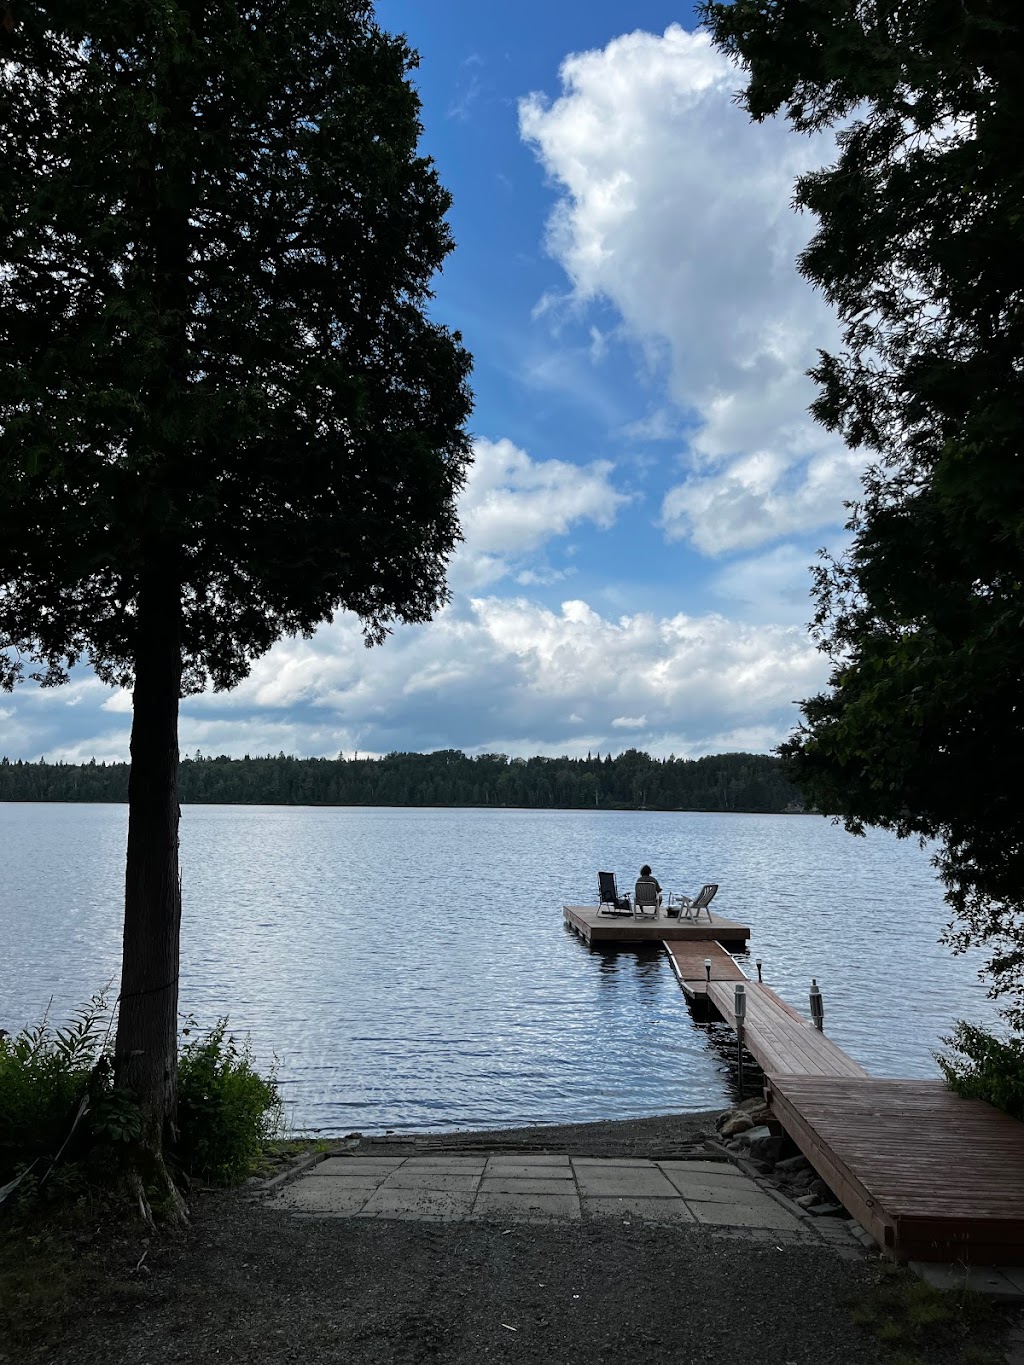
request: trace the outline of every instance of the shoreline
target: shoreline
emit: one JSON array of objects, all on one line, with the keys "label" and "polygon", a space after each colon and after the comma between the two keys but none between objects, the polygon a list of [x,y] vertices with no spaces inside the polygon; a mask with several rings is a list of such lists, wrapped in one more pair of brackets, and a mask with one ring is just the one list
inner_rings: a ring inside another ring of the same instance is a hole
[{"label": "shoreline", "polygon": [[[178,804],[182,807],[209,807],[248,809],[371,810],[462,810],[504,812],[583,812],[601,815],[614,815],[628,813],[780,816],[808,816],[823,817],[827,813],[810,810],[785,810],[671,806],[647,806],[531,805],[452,803],[338,802],[228,801],[202,801],[181,799]],[[128,807],[127,798],[94,798],[12,797],[0,796],[0,805],[71,805],[82,806],[95,805]]]},{"label": "shoreline", "polygon": [[599,1120],[582,1123],[550,1123],[490,1129],[453,1129],[429,1132],[386,1132],[382,1134],[351,1133],[342,1138],[297,1138],[293,1140],[311,1145],[326,1143],[354,1152],[378,1151],[382,1148],[493,1147],[515,1147],[539,1150],[550,1147],[582,1155],[646,1155],[656,1152],[669,1152],[701,1142],[716,1132],[716,1120],[725,1110],[718,1108],[635,1118]]}]

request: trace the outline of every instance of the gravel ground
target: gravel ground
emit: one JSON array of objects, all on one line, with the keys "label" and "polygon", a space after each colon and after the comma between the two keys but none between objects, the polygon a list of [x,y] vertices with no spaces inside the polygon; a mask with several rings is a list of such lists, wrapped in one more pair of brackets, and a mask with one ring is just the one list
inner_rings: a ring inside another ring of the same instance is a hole
[{"label": "gravel ground", "polygon": [[[437,1223],[367,1219],[300,1220],[240,1192],[199,1194],[188,1233],[147,1244],[140,1233],[105,1249],[107,1280],[92,1297],[60,1344],[16,1357],[52,1365],[204,1365],[208,1362],[321,1365],[476,1365],[512,1361],[519,1365],[660,1365],[724,1365],[750,1358],[762,1365],[877,1365],[890,1357],[866,1332],[851,1325],[850,1309],[873,1280],[868,1260],[846,1260],[826,1245],[777,1245],[766,1232],[746,1237],[702,1226],[669,1227],[587,1222],[572,1224]],[[618,1123],[429,1138],[429,1146],[566,1150],[569,1154],[670,1156],[698,1143],[707,1115]],[[367,1138],[359,1150],[380,1150],[384,1142]]]},{"label": "gravel ground", "polygon": [[715,1365],[751,1356],[767,1365],[866,1365],[880,1360],[879,1348],[847,1323],[849,1302],[867,1284],[867,1266],[841,1260],[833,1251],[730,1239],[707,1229],[631,1227],[600,1224],[518,1225],[381,1221],[365,1219],[299,1220],[245,1202],[236,1195],[203,1199],[186,1244],[150,1253],[151,1270],[94,1302],[72,1338],[43,1357],[55,1365],[191,1365],[200,1362],[324,1365],[420,1365],[420,1361],[472,1365],[482,1361],[582,1365],[600,1361]]}]

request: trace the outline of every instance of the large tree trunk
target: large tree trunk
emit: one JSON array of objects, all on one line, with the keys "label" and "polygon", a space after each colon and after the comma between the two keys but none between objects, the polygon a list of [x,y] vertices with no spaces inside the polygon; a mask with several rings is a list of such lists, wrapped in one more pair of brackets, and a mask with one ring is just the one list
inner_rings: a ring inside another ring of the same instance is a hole
[{"label": "large tree trunk", "polygon": [[159,1195],[169,1217],[183,1217],[183,1206],[167,1174],[163,1158],[165,1139],[174,1139],[176,1095],[177,1023],[181,899],[178,854],[179,807],[177,794],[178,714],[181,679],[181,591],[179,583],[158,573],[145,577],[139,591],[132,731],[122,976],[115,1054],[115,1083],[133,1094],[143,1113],[143,1132],[131,1184],[147,1219],[150,1215],[148,1190]]}]

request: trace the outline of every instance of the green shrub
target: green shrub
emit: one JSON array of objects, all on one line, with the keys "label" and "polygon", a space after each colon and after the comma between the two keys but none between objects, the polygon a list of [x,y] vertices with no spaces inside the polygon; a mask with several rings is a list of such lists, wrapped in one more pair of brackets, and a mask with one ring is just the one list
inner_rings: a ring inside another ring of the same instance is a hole
[{"label": "green shrub", "polygon": [[[262,1076],[254,1069],[248,1041],[241,1045],[227,1031],[227,1020],[223,1018],[205,1035],[187,1043],[180,1052],[178,1068],[178,1121],[180,1132],[179,1155],[185,1170],[211,1183],[231,1184],[246,1178],[258,1161],[266,1145],[280,1131],[282,1108],[275,1075]],[[191,1031],[191,1025],[182,1030],[186,1037]]]},{"label": "green shrub", "polygon": [[[141,1113],[130,1094],[114,1086],[111,1050],[113,1016],[103,992],[75,1013],[66,1027],[54,1028],[46,1019],[14,1036],[0,1035],[0,1188],[20,1175],[19,1187],[9,1193],[21,1203],[33,1203],[43,1194],[54,1200],[92,1184],[108,1185],[126,1147],[142,1135]],[[274,1076],[263,1077],[254,1069],[248,1044],[240,1045],[227,1032],[227,1020],[221,1019],[207,1034],[184,1043],[179,1056],[178,1089],[180,1145],[177,1155],[185,1170],[212,1183],[233,1183],[249,1173],[281,1126],[281,1105]],[[187,1021],[182,1038],[189,1039],[194,1027]]]},{"label": "green shrub", "polygon": [[105,993],[100,993],[74,1014],[64,1028],[53,1028],[45,1016],[39,1024],[21,1031],[16,1037],[0,1036],[0,1185],[41,1157],[48,1163],[56,1157],[69,1135],[94,1069],[107,1048],[110,1032],[109,1010]]},{"label": "green shrub", "polygon": [[1018,1119],[1024,1119],[1024,1039],[1018,1037],[1002,1040],[978,1027],[959,1020],[952,1035],[941,1039],[953,1055],[936,1054],[936,1058],[948,1085],[954,1092],[969,1098],[980,1098]]}]

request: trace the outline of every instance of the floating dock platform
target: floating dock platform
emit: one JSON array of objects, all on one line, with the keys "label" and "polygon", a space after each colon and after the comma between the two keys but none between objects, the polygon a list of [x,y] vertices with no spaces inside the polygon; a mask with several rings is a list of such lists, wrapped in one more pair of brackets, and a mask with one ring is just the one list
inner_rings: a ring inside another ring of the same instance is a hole
[{"label": "floating dock platform", "polygon": [[749,927],[732,921],[711,912],[709,919],[705,910],[699,919],[668,918],[663,911],[657,916],[622,916],[600,915],[597,906],[566,906],[562,907],[565,924],[590,944],[613,943],[660,943],[677,941],[716,942],[731,945],[735,951],[743,951],[750,936]]}]

